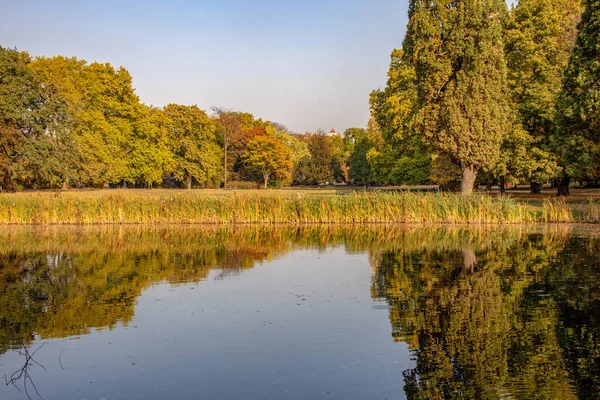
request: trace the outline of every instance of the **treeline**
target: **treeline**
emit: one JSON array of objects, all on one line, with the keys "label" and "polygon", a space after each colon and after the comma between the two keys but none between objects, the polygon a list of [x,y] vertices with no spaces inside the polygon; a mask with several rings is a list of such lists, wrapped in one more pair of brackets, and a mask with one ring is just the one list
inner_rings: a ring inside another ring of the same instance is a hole
[{"label": "treeline", "polygon": [[219,181],[221,160],[216,124],[202,111],[194,106],[169,105],[159,109],[141,104],[132,86],[132,78],[124,68],[115,69],[110,64],[90,63],[74,58],[57,57],[33,59],[25,52],[0,47],[0,183],[4,189],[73,187],[92,186],[100,187],[112,184],[127,184],[150,185],[162,181],[164,174],[171,174],[184,182],[192,180],[201,185],[210,185]]},{"label": "treeline", "polygon": [[600,53],[600,2],[588,0],[519,0],[515,7],[508,11],[504,0],[464,0],[453,2],[442,0],[410,0],[409,21],[403,47],[392,52],[387,87],[370,93],[371,112],[380,130],[372,130],[366,157],[372,178],[381,183],[400,181],[407,183],[430,181],[441,183],[461,181],[462,192],[470,192],[475,182],[489,185],[510,182],[530,183],[533,192],[539,192],[542,183],[555,181],[561,195],[567,195],[570,181],[574,180],[596,186],[600,178]]},{"label": "treeline", "polygon": [[126,69],[66,57],[33,58],[25,52],[0,47],[0,184],[3,189],[170,185],[182,187],[243,186],[249,180],[264,187],[342,183],[367,184],[436,184],[460,187],[463,193],[470,193],[476,183],[504,187],[506,182],[530,183],[533,192],[540,192],[542,183],[553,182],[561,195],[569,195],[569,183],[574,180],[590,185],[600,184],[600,29],[600,3],[589,0],[521,0],[509,11],[504,0],[463,0],[449,3],[444,0],[410,0],[409,21],[403,47],[392,52],[387,86],[370,94],[371,117],[366,128],[349,128],[343,135],[318,133],[292,134],[284,125],[255,118],[252,114],[216,108],[209,114],[197,107],[172,104],[160,109],[142,104],[135,93],[130,75]]},{"label": "treeline", "polygon": [[0,185],[6,190],[54,188],[127,186],[150,187],[156,184],[190,187],[218,187],[232,181],[255,181],[266,187],[296,184],[320,184],[347,181],[348,141],[337,135],[329,136],[324,133],[291,134],[284,125],[255,118],[252,114],[215,108],[211,115],[195,106],[170,104],[162,108],[151,107],[141,103],[132,86],[132,78],[125,68],[59,56],[32,58],[27,52],[0,47]]}]

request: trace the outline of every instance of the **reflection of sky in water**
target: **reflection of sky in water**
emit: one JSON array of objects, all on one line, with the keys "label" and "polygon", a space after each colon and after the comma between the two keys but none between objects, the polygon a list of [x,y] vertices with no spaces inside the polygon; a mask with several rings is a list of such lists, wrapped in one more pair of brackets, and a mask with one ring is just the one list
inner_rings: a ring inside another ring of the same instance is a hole
[{"label": "reflection of sky in water", "polygon": [[[406,344],[392,342],[387,311],[374,308],[370,293],[371,268],[366,254],[348,255],[342,247],[323,251],[297,251],[229,278],[216,268],[207,279],[197,284],[156,284],[145,290],[137,302],[134,319],[125,327],[119,325],[114,330],[96,331],[73,340],[52,338],[35,357],[48,371],[33,367],[31,374],[44,399],[126,399],[203,398],[226,399],[254,398],[277,399],[335,398],[404,398],[402,372],[412,366]],[[1,373],[14,370],[21,359],[12,351],[0,357]],[[0,393],[2,399],[22,398],[14,388],[1,386]],[[61,369],[57,359],[64,347],[61,362],[66,369]],[[35,349],[43,341],[37,341],[30,346]]]}]

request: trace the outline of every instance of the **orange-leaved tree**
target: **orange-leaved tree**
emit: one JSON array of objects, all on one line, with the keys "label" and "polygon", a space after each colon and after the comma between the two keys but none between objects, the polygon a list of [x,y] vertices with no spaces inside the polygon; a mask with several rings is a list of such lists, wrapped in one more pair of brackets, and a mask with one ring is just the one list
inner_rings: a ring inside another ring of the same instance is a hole
[{"label": "orange-leaved tree", "polygon": [[268,136],[257,136],[247,144],[243,157],[243,161],[246,169],[258,179],[263,182],[265,190],[268,186],[270,179],[285,181],[290,179],[293,167],[291,150],[287,147],[278,139]]}]

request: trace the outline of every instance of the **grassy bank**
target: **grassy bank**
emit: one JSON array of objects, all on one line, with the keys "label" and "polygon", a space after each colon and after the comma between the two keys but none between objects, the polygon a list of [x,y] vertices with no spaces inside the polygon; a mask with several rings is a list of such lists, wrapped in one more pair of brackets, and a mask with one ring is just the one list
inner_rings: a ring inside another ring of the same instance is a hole
[{"label": "grassy bank", "polygon": [[177,192],[169,196],[105,195],[100,197],[88,196],[78,196],[14,194],[0,196],[0,224],[134,224],[151,223],[208,224],[263,223],[503,223],[509,224],[541,222],[545,223],[600,222],[600,205],[591,203],[585,210],[573,210],[564,202],[546,200],[539,206],[522,203],[507,197],[476,195],[466,198],[454,194],[422,193],[379,193],[373,192],[332,195],[305,195],[297,192],[294,196],[285,196],[278,194],[256,194],[232,193],[223,195]]}]

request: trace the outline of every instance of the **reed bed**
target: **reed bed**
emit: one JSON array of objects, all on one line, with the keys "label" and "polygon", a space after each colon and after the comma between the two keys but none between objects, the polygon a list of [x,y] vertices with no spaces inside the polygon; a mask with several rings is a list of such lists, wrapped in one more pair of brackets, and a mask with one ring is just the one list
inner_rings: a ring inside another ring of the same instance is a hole
[{"label": "reed bed", "polygon": [[46,196],[35,196],[19,194],[0,195],[0,224],[22,224],[41,225],[64,224],[137,224],[160,223],[183,224],[338,224],[391,223],[496,224],[598,222],[598,205],[590,204],[589,211],[574,211],[564,202],[547,200],[540,206],[525,204],[505,196],[473,195],[467,198],[454,194],[430,193],[399,193],[357,192],[337,195],[309,195],[284,196],[277,194],[185,195],[163,196],[108,195],[100,197]]}]

